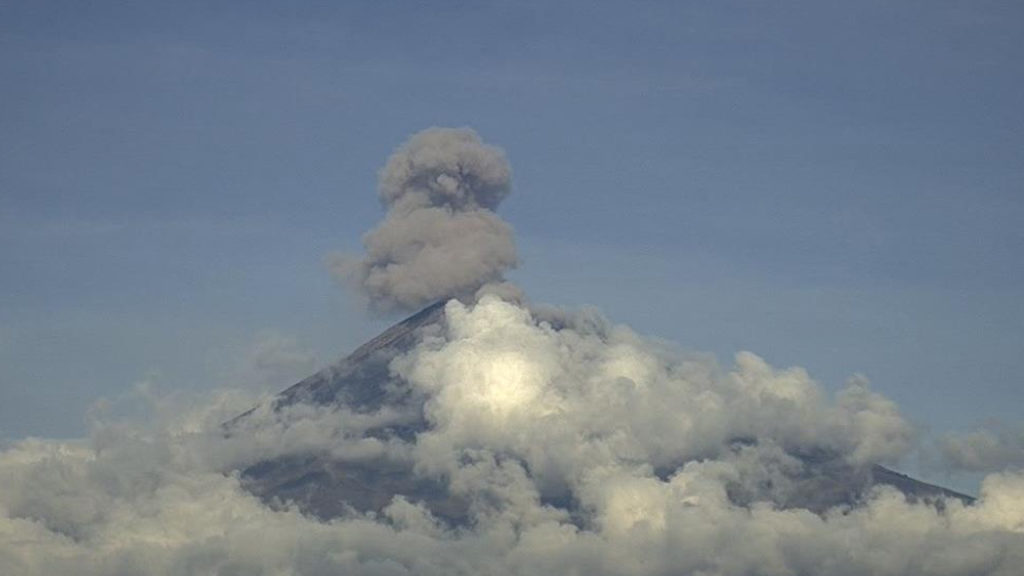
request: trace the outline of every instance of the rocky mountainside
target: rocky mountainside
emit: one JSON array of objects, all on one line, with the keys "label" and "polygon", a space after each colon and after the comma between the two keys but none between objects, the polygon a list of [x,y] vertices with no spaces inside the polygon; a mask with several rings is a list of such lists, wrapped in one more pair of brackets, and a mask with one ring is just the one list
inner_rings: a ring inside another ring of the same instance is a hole
[{"label": "rocky mountainside", "polygon": [[[450,493],[440,481],[417,475],[409,464],[383,457],[344,458],[322,451],[276,456],[242,470],[243,486],[270,504],[294,503],[307,513],[327,520],[350,511],[381,511],[397,494],[426,505],[435,516],[456,524],[466,519],[468,504]],[[304,403],[315,406],[343,408],[346,414],[368,414],[386,407],[399,416],[387,419],[385,424],[365,429],[367,437],[415,443],[416,435],[429,427],[423,412],[423,401],[393,376],[388,368],[393,359],[406,352],[432,332],[440,334],[446,309],[442,300],[401,321],[338,362],[282,391],[273,401],[273,411],[281,411]],[[917,480],[880,465],[853,467],[841,458],[826,451],[792,454],[803,463],[801,470],[790,478],[791,487],[775,501],[779,507],[798,507],[820,512],[837,505],[855,505],[876,485],[890,485],[904,494],[908,500],[930,502],[942,507],[945,498],[971,503],[972,497]],[[759,497],[740,485],[729,488],[728,497],[736,504],[747,505]],[[548,503],[576,515],[572,495],[553,495]],[[252,410],[225,424],[229,434],[239,432]],[[738,447],[758,442],[748,438],[733,442]],[[664,471],[658,476],[666,476],[673,471]]]}]

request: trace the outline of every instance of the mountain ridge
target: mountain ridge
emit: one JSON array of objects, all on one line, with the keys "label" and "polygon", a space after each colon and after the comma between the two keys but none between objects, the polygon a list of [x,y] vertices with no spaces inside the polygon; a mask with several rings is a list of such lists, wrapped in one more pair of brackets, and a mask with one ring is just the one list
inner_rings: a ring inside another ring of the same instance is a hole
[{"label": "mountain ridge", "polygon": [[[379,458],[344,460],[325,453],[312,452],[275,457],[255,463],[241,471],[242,486],[266,502],[277,505],[293,503],[306,513],[326,520],[354,511],[380,513],[397,495],[424,504],[434,515],[454,524],[466,522],[469,504],[461,498],[448,494],[443,479],[418,475],[408,463]],[[428,425],[421,406],[412,403],[389,369],[392,360],[412,349],[428,331],[442,329],[447,299],[438,301],[388,328],[335,363],[294,384],[277,395],[271,403],[275,412],[300,404],[341,407],[356,413],[370,412],[388,404],[407,416],[400,422],[366,430],[367,436],[386,440],[394,438],[411,443]],[[801,507],[820,513],[837,505],[855,505],[877,486],[889,486],[901,492],[910,501],[923,501],[942,507],[946,499],[955,499],[969,505],[975,501],[971,496],[918,480],[877,463],[857,468],[830,454],[799,455],[806,472],[794,479],[794,491],[776,504],[782,507]],[[556,495],[550,503],[575,515],[571,498]],[[752,497],[738,489],[729,492],[730,501],[745,506]],[[231,430],[252,413],[255,407],[224,424]]]}]

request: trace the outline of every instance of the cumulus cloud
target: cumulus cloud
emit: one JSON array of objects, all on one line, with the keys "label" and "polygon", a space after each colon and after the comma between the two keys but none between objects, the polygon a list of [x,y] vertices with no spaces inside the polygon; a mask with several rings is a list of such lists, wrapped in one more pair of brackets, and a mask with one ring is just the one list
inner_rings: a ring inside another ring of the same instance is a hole
[{"label": "cumulus cloud", "polygon": [[983,428],[963,434],[950,434],[940,440],[939,448],[945,463],[950,469],[978,472],[994,472],[1012,468],[1024,468],[1024,427],[995,426],[991,428]]},{"label": "cumulus cloud", "polygon": [[[801,496],[827,465],[854,474],[868,462],[897,457],[908,449],[910,430],[893,405],[857,379],[831,400],[802,368],[777,369],[751,353],[740,353],[731,367],[721,367],[708,357],[683,354],[588,312],[534,309],[488,294],[472,305],[450,300],[440,330],[426,331],[420,343],[392,362],[393,379],[408,402],[360,412],[341,406],[291,405],[274,410],[268,401],[226,434],[221,422],[256,399],[222,392],[132,424],[96,419],[91,438],[74,441],[22,440],[0,453],[0,567],[4,574],[374,574],[781,574],[1017,574],[1024,563],[1024,475],[1008,472],[989,475],[974,506],[952,499],[940,507],[911,502],[893,488],[877,487],[857,502],[812,507]],[[266,503],[247,491],[238,469],[279,456],[334,458],[343,463],[387,460],[418,477],[436,479],[446,493],[466,503],[466,521],[455,525],[436,516],[427,502],[398,494],[377,511],[351,511],[329,521],[318,520],[286,502]],[[389,426],[407,423],[418,417],[419,433],[399,439],[379,432]]]},{"label": "cumulus cloud", "polygon": [[[870,391],[864,382],[851,382],[833,406],[826,403],[816,383],[801,369],[776,370],[751,353],[739,353],[733,371],[719,375],[717,366],[694,359],[681,359],[621,326],[611,326],[590,316],[560,315],[549,321],[537,321],[528,309],[487,296],[471,309],[453,300],[447,307],[448,338],[427,343],[394,364],[399,374],[430,397],[423,409],[435,428],[420,437],[421,445],[443,444],[442,454],[480,442],[523,453],[531,470],[543,478],[551,467],[571,469],[601,453],[662,468],[717,453],[737,439],[762,439],[794,451],[812,446],[856,465],[899,457],[909,446],[910,430],[890,401]],[[531,460],[531,446],[545,446],[535,462]],[[439,454],[423,460],[436,464],[445,459]],[[568,472],[558,472],[561,482],[571,481]]]},{"label": "cumulus cloud", "polygon": [[512,228],[493,212],[510,191],[510,169],[501,150],[485,143],[470,129],[431,128],[414,135],[391,156],[380,174],[379,194],[388,211],[383,223],[364,236],[365,255],[359,258],[344,254],[334,257],[331,264],[336,274],[360,290],[376,308],[383,310],[416,308],[445,297],[469,296],[488,283],[501,282],[503,273],[518,263]]}]

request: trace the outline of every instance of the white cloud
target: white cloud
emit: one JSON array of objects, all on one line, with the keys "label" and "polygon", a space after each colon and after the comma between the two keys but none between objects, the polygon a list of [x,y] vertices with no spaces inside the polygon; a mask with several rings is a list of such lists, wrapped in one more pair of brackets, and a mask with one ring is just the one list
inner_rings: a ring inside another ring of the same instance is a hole
[{"label": "white cloud", "polygon": [[[876,488],[861,505],[835,507],[818,513],[800,505],[799,495],[816,473],[802,458],[815,453],[849,469],[906,451],[911,431],[893,404],[856,379],[832,402],[802,368],[775,369],[753,354],[741,353],[732,367],[724,370],[705,358],[684,356],[590,313],[538,311],[485,295],[475,306],[449,302],[444,333],[433,333],[392,365],[417,399],[427,426],[412,443],[375,438],[367,432],[409,417],[391,406],[367,413],[298,405],[276,412],[263,407],[226,434],[219,424],[256,399],[222,391],[207,398],[158,404],[159,417],[134,425],[97,418],[91,439],[74,441],[22,440],[0,453],[0,572],[13,575],[206,574],[690,574],[827,574],[1016,575],[1024,562],[1024,475],[1008,472],[989,476],[974,507],[952,499],[942,508],[910,503],[892,488]],[[437,520],[424,504],[398,496],[379,513],[352,514],[322,522],[289,507],[270,508],[243,489],[236,469],[276,455],[312,453],[348,460],[385,457],[406,461],[418,473],[440,477],[449,493],[469,503],[470,522],[455,528]]]}]

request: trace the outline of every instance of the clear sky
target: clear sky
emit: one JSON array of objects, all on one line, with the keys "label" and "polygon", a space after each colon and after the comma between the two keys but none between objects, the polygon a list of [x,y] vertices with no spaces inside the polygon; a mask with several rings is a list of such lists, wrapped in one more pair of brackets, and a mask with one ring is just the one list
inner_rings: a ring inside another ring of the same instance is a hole
[{"label": "clear sky", "polygon": [[[360,251],[360,238],[383,214],[375,192],[377,170],[407,136],[429,126],[472,126],[484,140],[504,147],[514,170],[514,192],[499,211],[516,229],[523,264],[513,277],[535,302],[596,306],[613,320],[690,349],[715,353],[726,366],[738,350],[751,350],[777,366],[802,365],[829,390],[862,373],[929,437],[991,423],[1019,426],[1024,409],[1024,70],[1024,7],[1018,2],[369,2],[187,3],[9,2],[0,4],[0,438],[82,435],[89,405],[148,381],[163,391],[206,389],[257,377],[269,389],[283,388],[311,367],[332,361],[386,325],[331,279],[323,260],[334,251]],[[946,478],[968,490],[970,480]]]}]

